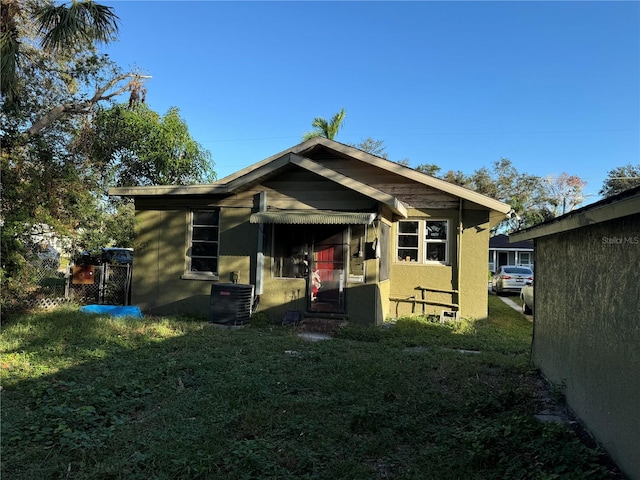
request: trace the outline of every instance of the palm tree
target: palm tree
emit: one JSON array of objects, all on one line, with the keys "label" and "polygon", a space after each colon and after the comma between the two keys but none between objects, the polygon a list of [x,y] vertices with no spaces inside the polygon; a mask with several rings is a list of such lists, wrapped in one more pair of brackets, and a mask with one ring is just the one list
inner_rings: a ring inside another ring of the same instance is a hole
[{"label": "palm tree", "polygon": [[118,18],[113,11],[113,8],[100,5],[91,0],[72,0],[69,4],[55,5],[47,0],[37,3],[33,10],[25,0],[1,0],[0,5],[1,14],[0,47],[1,52],[0,89],[7,102],[12,103],[19,98],[18,73],[24,54],[21,50],[19,16],[24,15],[34,22],[40,45],[44,50],[53,53],[61,49],[67,49],[82,44],[107,43],[115,38],[118,32]]},{"label": "palm tree", "polygon": [[336,135],[342,126],[345,115],[345,111],[343,107],[339,112],[334,115],[329,122],[321,117],[316,117],[311,124],[316,129],[306,133],[302,136],[304,141],[317,137],[322,137],[333,140]]}]

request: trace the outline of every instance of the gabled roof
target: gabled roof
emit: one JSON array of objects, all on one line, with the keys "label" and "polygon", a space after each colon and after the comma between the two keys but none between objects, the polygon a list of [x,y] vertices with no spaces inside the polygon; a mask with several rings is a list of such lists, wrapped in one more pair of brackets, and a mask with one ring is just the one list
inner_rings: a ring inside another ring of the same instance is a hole
[{"label": "gabled roof", "polygon": [[[316,174],[341,185],[346,188],[360,193],[388,206],[393,212],[403,217],[407,218],[407,209],[398,199],[393,196],[362,183],[354,179],[341,174],[318,163],[290,152],[280,157],[270,161],[248,171],[243,175],[230,180],[226,184],[230,192],[241,188],[245,185],[259,181],[282,169],[286,165],[291,164]],[[228,177],[223,181],[232,178]]]},{"label": "gabled roof", "polygon": [[301,156],[310,151],[320,146],[346,156],[369,164],[441,191],[507,215],[511,209],[509,205],[455,184],[420,172],[392,161],[381,158],[358,149],[323,137],[315,137],[243,169],[220,180],[215,183],[226,183],[237,180],[249,174],[253,171],[289,153],[294,153]]},{"label": "gabled roof", "polygon": [[391,161],[370,154],[353,147],[321,137],[315,137],[243,169],[208,185],[170,186],[120,187],[109,189],[109,195],[134,196],[153,196],[162,195],[177,196],[186,195],[195,196],[232,193],[264,180],[293,165],[322,176],[347,188],[358,192],[388,206],[393,211],[403,217],[407,216],[406,206],[395,197],[340,173],[305,157],[305,154],[319,148],[323,148],[354,160],[360,161],[478,205],[496,212],[500,215],[506,215],[511,209],[509,205],[468,189],[414,170]]}]

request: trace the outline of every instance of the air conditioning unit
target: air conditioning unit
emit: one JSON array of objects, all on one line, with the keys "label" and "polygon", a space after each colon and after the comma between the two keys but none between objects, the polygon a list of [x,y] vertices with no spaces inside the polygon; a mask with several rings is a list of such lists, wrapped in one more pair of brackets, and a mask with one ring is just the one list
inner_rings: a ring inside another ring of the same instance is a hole
[{"label": "air conditioning unit", "polygon": [[217,283],[212,284],[210,300],[209,321],[216,324],[239,325],[249,322],[252,313],[252,309],[254,294],[254,286],[252,285],[229,283]]}]

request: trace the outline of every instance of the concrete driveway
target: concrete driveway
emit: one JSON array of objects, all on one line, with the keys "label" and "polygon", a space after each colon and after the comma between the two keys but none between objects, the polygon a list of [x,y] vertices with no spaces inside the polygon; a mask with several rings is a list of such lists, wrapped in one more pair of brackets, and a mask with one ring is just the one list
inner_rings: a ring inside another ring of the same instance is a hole
[{"label": "concrete driveway", "polygon": [[[502,301],[516,310],[522,313],[522,309],[521,305],[508,296],[502,295],[498,296]],[[492,290],[490,281],[488,284],[488,291],[490,295],[496,295]],[[527,315],[523,314],[529,321],[533,321],[533,315]],[[513,297],[518,298],[518,296],[514,294]]]}]

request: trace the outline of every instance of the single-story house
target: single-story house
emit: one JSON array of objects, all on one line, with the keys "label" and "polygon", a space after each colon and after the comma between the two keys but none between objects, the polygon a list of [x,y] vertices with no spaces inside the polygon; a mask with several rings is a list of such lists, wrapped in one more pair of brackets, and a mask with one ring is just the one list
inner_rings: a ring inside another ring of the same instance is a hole
[{"label": "single-story house", "polygon": [[535,242],[536,256],[534,291],[534,313],[533,360],[550,382],[564,389],[567,403],[630,479],[640,479],[640,344],[640,187],[636,187],[510,236],[515,241],[531,239]]},{"label": "single-story house", "polygon": [[533,268],[534,262],[534,249],[532,240],[525,240],[518,242],[510,242],[509,236],[504,234],[499,234],[492,236],[489,240],[489,271],[494,272],[501,266],[505,265],[522,266]]},{"label": "single-story house", "polygon": [[507,204],[340,143],[323,138],[310,139],[209,185],[123,187],[110,189],[110,195],[134,197],[137,225],[137,242],[134,265],[132,302],[146,311],[162,314],[191,312],[207,314],[211,306],[212,285],[234,283],[252,286],[260,310],[277,320],[296,310],[303,317],[333,318],[368,325],[380,324],[385,318],[414,313],[483,318],[487,316],[486,265],[490,229],[511,211]]}]

